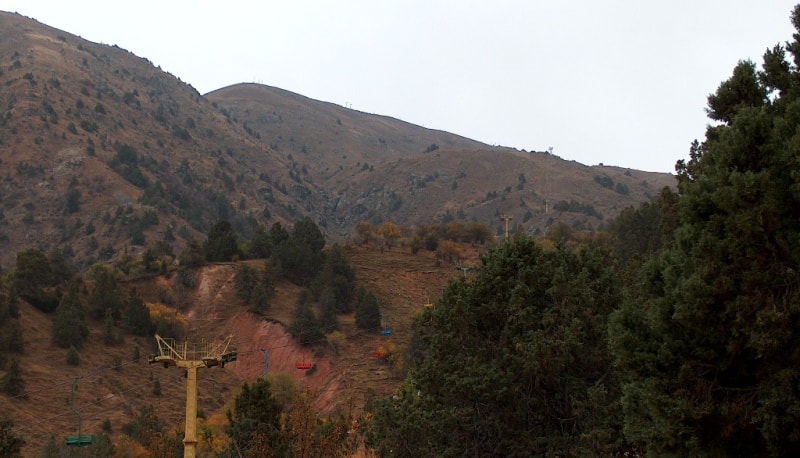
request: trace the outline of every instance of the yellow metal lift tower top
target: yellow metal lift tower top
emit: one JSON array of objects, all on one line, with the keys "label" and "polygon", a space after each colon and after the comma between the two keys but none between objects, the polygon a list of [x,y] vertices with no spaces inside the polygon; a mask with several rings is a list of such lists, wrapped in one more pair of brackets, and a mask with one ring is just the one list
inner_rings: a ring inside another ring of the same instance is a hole
[{"label": "yellow metal lift tower top", "polygon": [[184,446],[184,458],[194,458],[196,454],[197,384],[197,369],[203,367],[211,367],[216,366],[223,367],[226,363],[236,361],[237,353],[229,348],[233,336],[228,336],[222,343],[214,345],[205,343],[190,346],[187,342],[177,345],[173,339],[163,338],[156,334],[159,354],[149,356],[149,364],[160,363],[166,368],[173,366],[186,369],[187,386],[186,391],[186,412]]}]

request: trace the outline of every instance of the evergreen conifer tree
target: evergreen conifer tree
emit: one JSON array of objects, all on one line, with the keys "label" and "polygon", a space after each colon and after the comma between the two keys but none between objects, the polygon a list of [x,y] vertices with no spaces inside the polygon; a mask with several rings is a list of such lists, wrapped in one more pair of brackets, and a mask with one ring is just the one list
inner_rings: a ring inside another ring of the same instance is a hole
[{"label": "evergreen conifer tree", "polygon": [[612,356],[606,345],[608,313],[618,304],[622,291],[606,254],[586,248],[576,253],[562,245],[546,250],[527,237],[519,236],[482,256],[482,266],[471,281],[460,280],[449,283],[435,309],[426,309],[415,324],[418,337],[416,363],[396,395],[376,405],[368,439],[379,454],[404,456],[610,456],[625,450],[618,434],[622,416],[617,404],[619,392]]},{"label": "evergreen conifer tree", "polygon": [[325,336],[321,328],[320,323],[315,314],[312,300],[313,298],[309,290],[304,288],[299,293],[295,308],[293,319],[289,329],[293,336],[300,336],[302,345],[307,345],[323,341]]},{"label": "evergreen conifer tree", "polygon": [[361,286],[358,291],[356,304],[355,317],[355,322],[358,327],[363,329],[376,330],[381,326],[380,317],[380,309],[376,297],[372,293],[367,291]]},{"label": "evergreen conifer tree", "polygon": [[205,260],[214,262],[225,261],[231,261],[234,255],[240,252],[233,228],[229,222],[225,220],[221,220],[216,223],[209,232],[208,237],[204,245]]},{"label": "evergreen conifer tree", "polygon": [[225,456],[284,456],[287,451],[285,442],[281,434],[279,418],[281,411],[280,406],[272,395],[270,383],[265,379],[259,379],[251,385],[246,383],[242,387],[240,393],[235,397],[233,409],[227,411],[228,424],[225,431],[231,439],[228,449],[231,454]]},{"label": "evergreen conifer tree", "polygon": [[71,284],[67,293],[63,295],[54,315],[52,325],[52,337],[53,343],[62,348],[68,348],[71,346],[79,347],[83,341],[89,334],[89,330],[86,321],[85,314],[79,300],[77,288],[77,284]]},{"label": "evergreen conifer tree", "polygon": [[[707,456],[800,456],[800,333],[796,332],[800,316],[800,190],[798,186],[800,162],[800,84],[800,44],[796,41],[766,49],[762,71],[751,62],[741,61],[730,76],[708,99],[708,116],[717,122],[708,127],[704,141],[692,144],[689,161],[679,161],[677,168],[679,183],[678,223],[673,239],[665,249],[643,265],[639,282],[610,323],[610,342],[625,377],[623,399],[626,438],[653,455]],[[796,40],[800,39],[800,5],[792,12]],[[794,61],[786,60],[786,49],[793,54]]]},{"label": "evergreen conifer tree", "polygon": [[26,397],[24,393],[25,391],[25,383],[22,376],[18,358],[13,356],[7,365],[5,374],[0,380],[0,387],[6,394],[17,397]]},{"label": "evergreen conifer tree", "polygon": [[13,430],[14,422],[3,417],[0,421],[0,456],[12,458],[22,457],[21,450],[25,443],[24,439],[15,434]]},{"label": "evergreen conifer tree", "polygon": [[150,336],[156,328],[152,321],[149,310],[135,289],[131,293],[123,308],[121,320],[123,327],[133,334],[140,336]]},{"label": "evergreen conifer tree", "polygon": [[113,318],[119,318],[122,302],[119,298],[119,294],[117,290],[117,280],[115,272],[110,268],[101,264],[97,264],[91,267],[89,275],[94,281],[94,287],[90,293],[89,302],[89,312],[92,317],[96,319],[102,319],[106,314],[106,310],[111,310]]}]

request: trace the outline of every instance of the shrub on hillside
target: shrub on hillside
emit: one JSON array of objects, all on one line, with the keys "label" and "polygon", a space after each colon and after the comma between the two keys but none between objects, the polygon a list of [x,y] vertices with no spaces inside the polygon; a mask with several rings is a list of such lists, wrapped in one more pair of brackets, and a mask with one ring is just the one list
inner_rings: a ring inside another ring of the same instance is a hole
[{"label": "shrub on hillside", "polygon": [[358,327],[362,329],[373,330],[381,326],[380,317],[380,311],[376,297],[372,293],[367,291],[362,287],[360,287],[357,294],[355,314],[355,322]]}]

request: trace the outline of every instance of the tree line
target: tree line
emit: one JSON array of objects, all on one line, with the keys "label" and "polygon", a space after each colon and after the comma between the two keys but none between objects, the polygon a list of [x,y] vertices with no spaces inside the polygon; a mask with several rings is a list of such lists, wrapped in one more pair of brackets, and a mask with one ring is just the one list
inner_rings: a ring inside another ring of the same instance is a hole
[{"label": "tree line", "polygon": [[800,174],[800,5],[793,10],[794,40],[765,50],[761,67],[743,60],[708,99],[709,124],[703,141],[692,143],[689,159],[678,161],[676,190],[665,189],[654,201],[625,211],[610,225],[604,242],[569,249],[564,242],[549,247],[521,235],[483,255],[483,266],[472,281],[452,281],[433,310],[426,310],[416,322],[416,340],[411,349],[414,365],[395,396],[374,403],[367,442],[381,456],[795,456],[800,454],[800,286]]},{"label": "tree line", "polygon": [[[46,253],[34,248],[18,252],[14,270],[0,277],[0,341],[0,366],[4,371],[0,381],[0,389],[11,397],[26,398],[25,383],[19,367],[19,356],[24,349],[24,341],[19,323],[19,300],[23,300],[51,316],[51,344],[65,350],[65,362],[80,365],[80,350],[89,334],[90,321],[101,326],[103,343],[116,346],[124,343],[126,335],[150,336],[154,333],[181,339],[186,331],[178,321],[150,311],[135,288],[125,284],[126,272],[151,272],[171,276],[177,289],[196,287],[196,269],[205,263],[264,258],[263,269],[252,268],[249,263],[238,263],[235,278],[236,294],[252,313],[267,314],[275,283],[282,278],[302,286],[290,332],[301,336],[305,345],[321,343],[338,325],[338,314],[353,312],[370,317],[357,319],[359,327],[377,329],[377,302],[374,296],[363,288],[355,289],[355,274],[342,248],[336,245],[325,250],[325,236],[309,218],[303,218],[288,229],[276,221],[269,230],[260,225],[248,241],[240,242],[229,222],[223,220],[215,223],[204,241],[189,240],[177,257],[161,244],[145,251],[141,258],[123,254],[113,265],[98,263],[82,274],[68,264],[67,254],[56,250]],[[122,428],[124,433],[144,445],[156,437],[167,437],[165,428],[154,417],[152,411],[145,408],[138,419]],[[11,446],[6,456],[14,456],[24,442],[11,431],[12,423],[4,420],[0,425],[0,434],[8,439],[0,441],[0,447]],[[91,447],[91,453],[104,453],[114,448],[105,435],[100,447]],[[166,267],[170,258],[177,260],[178,268],[170,273]],[[60,453],[61,446],[46,444],[46,453]],[[166,451],[178,441],[157,441]],[[158,380],[154,381],[153,392],[158,395]],[[307,416],[315,414],[307,405]],[[309,402],[297,394],[299,401]]]}]

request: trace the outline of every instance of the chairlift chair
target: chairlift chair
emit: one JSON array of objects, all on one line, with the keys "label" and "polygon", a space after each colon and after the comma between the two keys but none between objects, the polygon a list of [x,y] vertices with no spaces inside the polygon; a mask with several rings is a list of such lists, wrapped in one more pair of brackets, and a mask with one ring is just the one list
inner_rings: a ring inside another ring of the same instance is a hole
[{"label": "chairlift chair", "polygon": [[74,393],[76,384],[80,377],[76,377],[72,383],[70,399],[70,408],[75,413],[78,418],[78,434],[74,436],[70,436],[66,437],[66,446],[85,446],[93,444],[94,440],[94,435],[85,435],[81,434],[81,418],[80,414],[74,406]]},{"label": "chairlift chair", "polygon": [[268,353],[265,348],[264,350],[263,348],[259,351],[261,351],[264,357],[264,364],[262,372],[259,378],[263,378],[267,373],[268,372],[269,360]]},{"label": "chairlift chair", "polygon": [[300,370],[309,370],[312,366],[311,362],[305,360],[305,352],[302,347],[302,330],[298,337],[298,343],[301,347],[302,360],[296,363],[296,368]]},{"label": "chairlift chair", "polygon": [[383,317],[383,313],[381,310],[381,329],[380,333],[385,336],[391,335],[392,331],[388,326],[385,321]]}]

